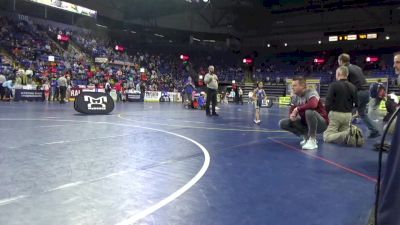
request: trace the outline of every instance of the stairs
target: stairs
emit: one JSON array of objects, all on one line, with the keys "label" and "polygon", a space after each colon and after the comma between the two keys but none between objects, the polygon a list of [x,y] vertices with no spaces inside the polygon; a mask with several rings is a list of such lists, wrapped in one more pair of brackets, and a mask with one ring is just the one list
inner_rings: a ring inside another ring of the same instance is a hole
[{"label": "stairs", "polygon": [[255,84],[252,82],[247,82],[244,84],[243,91],[243,102],[248,102],[249,100],[248,93],[254,91],[255,87]]},{"label": "stairs", "polygon": [[399,97],[400,93],[400,86],[390,85],[389,84],[388,93],[388,94],[393,92],[397,94],[395,95],[398,95]]},{"label": "stairs", "polygon": [[321,98],[325,98],[327,96],[329,85],[325,84],[321,84],[320,89],[320,96]]}]

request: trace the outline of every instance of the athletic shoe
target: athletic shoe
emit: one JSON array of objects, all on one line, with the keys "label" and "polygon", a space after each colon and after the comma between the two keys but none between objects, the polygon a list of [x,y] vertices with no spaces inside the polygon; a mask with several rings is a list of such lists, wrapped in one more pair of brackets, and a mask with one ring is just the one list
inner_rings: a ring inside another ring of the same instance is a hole
[{"label": "athletic shoe", "polygon": [[212,116],[214,116],[218,117],[220,115],[216,113],[213,113]]},{"label": "athletic shoe", "polygon": [[300,143],[301,146],[304,146],[306,144],[307,140],[303,135],[302,138],[303,139]]},{"label": "athletic shoe", "polygon": [[318,149],[318,147],[316,139],[312,138],[309,138],[307,141],[302,147],[303,150],[314,150]]}]

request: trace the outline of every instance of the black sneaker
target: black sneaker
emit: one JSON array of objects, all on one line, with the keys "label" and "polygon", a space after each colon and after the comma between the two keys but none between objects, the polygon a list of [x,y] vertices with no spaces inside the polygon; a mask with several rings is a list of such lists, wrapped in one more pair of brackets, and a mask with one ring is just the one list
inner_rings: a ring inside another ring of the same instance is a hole
[{"label": "black sneaker", "polygon": [[378,132],[374,132],[370,133],[371,134],[367,137],[370,139],[376,138],[382,135]]},{"label": "black sneaker", "polygon": [[213,113],[212,116],[214,116],[218,117],[219,115],[217,113]]}]

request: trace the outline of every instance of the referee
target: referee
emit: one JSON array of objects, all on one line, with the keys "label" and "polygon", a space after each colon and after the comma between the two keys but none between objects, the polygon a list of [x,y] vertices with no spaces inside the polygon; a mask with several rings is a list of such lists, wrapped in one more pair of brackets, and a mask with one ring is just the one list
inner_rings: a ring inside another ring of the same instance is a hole
[{"label": "referee", "polygon": [[[207,91],[206,110],[206,115],[209,116],[218,116],[218,115],[215,110],[217,102],[218,84],[218,77],[214,72],[215,68],[211,64],[208,69],[209,72],[205,75],[204,82],[206,83],[207,87]],[[212,115],[210,112],[210,102],[212,105]]]}]

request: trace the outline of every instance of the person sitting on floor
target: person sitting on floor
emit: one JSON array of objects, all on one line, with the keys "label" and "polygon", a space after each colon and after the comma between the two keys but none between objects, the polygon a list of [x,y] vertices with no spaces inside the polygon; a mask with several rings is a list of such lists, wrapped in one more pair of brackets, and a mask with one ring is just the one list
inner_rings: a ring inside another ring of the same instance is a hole
[{"label": "person sitting on floor", "polygon": [[326,129],[329,123],[328,116],[317,91],[313,90],[307,89],[306,80],[302,77],[295,77],[292,82],[293,94],[290,112],[290,117],[287,119],[283,119],[278,122],[281,129],[294,133],[295,135],[303,137],[303,141],[300,143],[303,150],[314,150],[318,148],[317,140],[316,139],[317,133],[323,133]]},{"label": "person sitting on floor", "polygon": [[357,89],[353,84],[348,81],[348,76],[349,72],[347,67],[341,65],[336,72],[336,81],[332,83],[329,87],[328,92],[326,99],[325,106],[328,113],[329,119],[329,124],[327,130],[324,132],[323,137],[324,141],[328,143],[345,144],[346,140],[348,136],[353,109],[358,106],[358,102]]}]

